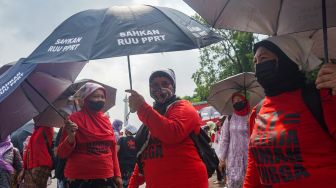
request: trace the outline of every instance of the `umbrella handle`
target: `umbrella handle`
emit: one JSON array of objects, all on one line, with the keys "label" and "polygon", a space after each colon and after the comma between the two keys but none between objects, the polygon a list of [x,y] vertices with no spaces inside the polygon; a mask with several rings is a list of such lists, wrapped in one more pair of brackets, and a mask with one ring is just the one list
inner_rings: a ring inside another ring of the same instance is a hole
[{"label": "umbrella handle", "polygon": [[128,68],[129,76],[130,88],[132,91],[132,81],[131,70],[130,61],[130,57],[128,54],[127,58],[128,62]]},{"label": "umbrella handle", "polygon": [[66,120],[66,117],[61,113],[59,112],[61,111],[57,110],[55,106],[49,101],[48,100],[48,99],[41,94],[28,80],[27,78],[25,81],[38,95],[47,103],[51,106],[53,110],[65,120]]}]

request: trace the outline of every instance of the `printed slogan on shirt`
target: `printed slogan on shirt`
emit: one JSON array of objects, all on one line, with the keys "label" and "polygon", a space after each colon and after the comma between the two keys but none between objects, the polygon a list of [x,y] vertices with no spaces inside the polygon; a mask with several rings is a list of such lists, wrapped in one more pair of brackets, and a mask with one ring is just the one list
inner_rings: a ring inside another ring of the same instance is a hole
[{"label": "printed slogan on shirt", "polygon": [[[290,128],[286,130],[282,129],[277,129],[277,126],[291,126],[300,123],[300,115],[295,113],[291,114],[284,114],[280,112],[272,112],[274,113],[258,115],[256,122],[257,129],[252,133],[250,141],[250,151],[254,157],[259,175],[261,178],[263,184],[272,184],[288,182],[311,176],[309,174],[303,165],[303,161],[300,149],[298,136],[296,130]],[[279,115],[282,117],[280,121]]]}]

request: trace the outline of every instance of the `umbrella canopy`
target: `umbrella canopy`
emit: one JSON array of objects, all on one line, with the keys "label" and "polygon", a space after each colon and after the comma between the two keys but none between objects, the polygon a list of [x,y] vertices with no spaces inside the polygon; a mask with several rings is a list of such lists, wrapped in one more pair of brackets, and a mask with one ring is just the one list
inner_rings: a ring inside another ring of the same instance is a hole
[{"label": "umbrella canopy", "polygon": [[[321,0],[303,0],[305,1],[281,0],[213,0],[209,1],[205,0],[183,0],[191,7],[211,25],[216,28],[220,28],[236,30],[271,35],[280,35],[306,31],[319,29],[322,28],[322,5]],[[326,5],[327,27],[336,27],[336,19],[335,15],[336,9],[336,1],[332,0],[326,0]]]},{"label": "umbrella canopy", "polygon": [[11,142],[12,142],[14,147],[18,148],[21,154],[23,153],[23,144],[27,137],[31,135],[33,135],[32,134],[34,130],[34,122],[31,120],[15,131],[11,134]]},{"label": "umbrella canopy", "polygon": [[[1,121],[0,128],[0,134],[1,138],[4,138],[12,132],[45,110],[49,105],[46,100],[52,102],[58,98],[73,82],[85,64],[87,62],[80,62],[57,64],[53,63],[43,64],[24,64],[22,59],[6,71],[0,75],[0,117]],[[43,99],[40,95],[44,97]]]},{"label": "umbrella canopy", "polygon": [[[206,26],[201,24],[190,17],[176,10],[170,8],[149,6],[150,5],[140,5],[136,6],[115,6],[104,9],[83,11],[72,16],[59,25],[40,45],[26,60],[26,63],[70,62],[105,58],[138,54],[186,50],[200,48],[222,40],[222,38],[211,30]],[[130,70],[129,69],[130,83],[132,87]]]},{"label": "umbrella canopy", "polygon": [[[296,33],[292,35],[301,36],[302,36],[310,38],[314,41],[314,44],[312,48],[313,53],[319,57],[320,58],[324,58],[324,48],[323,37],[323,33],[322,29],[317,29],[319,30],[314,30]],[[331,27],[327,29],[328,31],[328,36],[327,34],[328,42],[328,53],[330,58],[332,59],[336,59],[336,27]]]},{"label": "umbrella canopy", "polygon": [[[74,107],[74,104],[68,100],[69,96],[73,95],[78,89],[86,83],[89,82],[93,82],[101,85],[105,88],[106,92],[106,102],[104,107],[101,111],[105,112],[115,105],[116,95],[116,91],[118,90],[112,87],[96,81],[88,79],[85,79],[77,81],[69,86],[58,98],[53,104],[57,109],[62,109],[68,113],[71,113],[76,111],[78,107]],[[38,125],[44,125],[56,127],[60,127],[64,125],[64,119],[58,114],[56,112],[53,108],[49,107],[34,120],[36,121]]]},{"label": "umbrella canopy", "polygon": [[[278,35],[291,34],[301,32],[317,33],[319,29],[325,29],[322,35],[324,40],[316,40],[325,46],[319,48],[317,51],[321,51],[324,53],[323,58],[325,59],[329,59],[328,50],[328,37],[326,28],[332,27],[336,27],[336,18],[334,15],[336,11],[336,0],[306,0],[302,1],[288,0],[274,0],[270,1],[266,0],[214,0],[210,1],[202,0],[183,0],[188,4],[206,20],[210,24],[214,27],[228,29],[251,32],[270,35]],[[330,43],[334,46],[331,48],[335,48],[335,40]],[[335,52],[332,52],[332,58],[335,58]],[[320,52],[318,54],[321,58]]]},{"label": "umbrella canopy", "polygon": [[4,65],[0,67],[0,75],[4,73],[5,72],[16,63],[18,62],[16,61],[9,63]]},{"label": "umbrella canopy", "polygon": [[179,11],[170,8],[149,6],[150,5],[139,5],[137,6],[114,6],[109,8],[96,10],[93,9],[77,13],[66,20],[57,27],[40,45],[26,60],[26,62],[33,63],[64,62],[70,62],[96,59],[138,54],[185,50],[203,47],[222,40],[222,38],[205,26]]},{"label": "umbrella canopy", "polygon": [[248,99],[251,106],[255,106],[264,96],[264,92],[262,87],[260,86],[255,77],[254,73],[248,72],[244,72],[225,79],[214,84],[211,88],[208,100],[209,103],[216,108],[217,111],[224,115],[231,115],[233,112],[233,106],[231,98],[233,94],[239,92],[244,93],[246,92],[247,99]]}]

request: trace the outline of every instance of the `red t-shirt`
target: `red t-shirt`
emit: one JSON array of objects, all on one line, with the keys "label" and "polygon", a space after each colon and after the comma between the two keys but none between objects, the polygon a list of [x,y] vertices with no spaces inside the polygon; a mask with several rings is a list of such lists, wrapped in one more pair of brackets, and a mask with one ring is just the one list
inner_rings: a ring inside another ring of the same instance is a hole
[{"label": "red t-shirt", "polygon": [[[256,118],[255,108],[250,119],[251,127],[253,127],[249,145],[249,158],[246,176],[243,188],[262,187],[272,184],[272,188],[282,187],[287,188],[307,188],[314,187],[332,188],[336,187],[336,140],[323,130],[313,116],[302,99],[301,90],[297,90],[293,92],[288,92],[272,97],[266,97],[261,109]],[[336,107],[334,104],[334,110],[328,112],[324,111],[324,116],[333,116]],[[335,124],[329,125],[329,129],[336,128]],[[335,96],[333,100],[328,102],[335,102]],[[323,105],[327,101],[322,101]]]},{"label": "red t-shirt", "polygon": [[[150,106],[148,104],[144,104],[138,111],[138,116],[143,123],[149,127],[151,138],[148,145],[142,154],[142,158],[144,165],[144,180],[145,178],[147,188],[172,188],[185,188],[189,187],[196,188],[208,188],[208,183],[207,172],[204,164],[200,157],[194,144],[189,135],[192,131],[199,130],[201,125],[201,121],[194,107],[188,101],[182,100],[175,103],[169,108],[164,116],[161,115]],[[136,167],[129,184],[129,188],[133,188],[138,186],[139,182],[143,182],[141,176],[140,178]]]},{"label": "red t-shirt", "polygon": [[64,172],[65,176],[70,179],[98,179],[109,178],[115,176],[121,177],[120,172],[116,149],[116,143],[112,126],[107,117],[102,112],[94,113],[88,109],[84,109],[71,115],[69,119],[78,125],[78,130],[75,137],[75,144],[70,144],[66,139],[67,135],[65,130],[62,133],[61,143],[57,150],[57,155],[62,158],[66,158],[67,160]]}]

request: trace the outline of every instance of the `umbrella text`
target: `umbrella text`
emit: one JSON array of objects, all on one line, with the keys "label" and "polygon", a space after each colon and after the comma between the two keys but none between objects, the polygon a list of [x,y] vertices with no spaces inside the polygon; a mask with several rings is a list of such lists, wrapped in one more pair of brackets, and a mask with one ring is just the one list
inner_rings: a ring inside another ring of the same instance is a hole
[{"label": "umbrella text", "polygon": [[23,77],[23,73],[22,72],[18,72],[15,76],[4,85],[0,88],[0,95],[4,94],[7,90],[8,92],[9,87],[11,87],[19,80]]},{"label": "umbrella text", "polygon": [[[51,46],[48,48],[48,52],[60,52],[60,51],[64,52],[69,51],[73,51],[77,49],[80,45],[80,41],[82,40],[82,37],[77,37],[75,38],[57,39],[55,43],[54,42],[55,46]],[[64,45],[66,46],[63,46]]]},{"label": "umbrella text", "polygon": [[165,35],[160,34],[160,31],[158,30],[137,30],[133,31],[121,32],[120,31],[119,36],[122,38],[118,38],[117,41],[119,46],[137,44],[144,44],[154,42],[164,41],[165,39]]},{"label": "umbrella text", "polygon": [[165,39],[165,35],[160,35],[158,36],[152,36],[137,38],[127,38],[117,39],[118,43],[119,46],[123,45],[138,44],[140,43],[143,44],[154,42],[164,41]]}]

